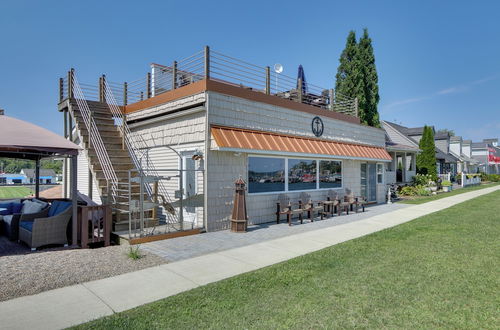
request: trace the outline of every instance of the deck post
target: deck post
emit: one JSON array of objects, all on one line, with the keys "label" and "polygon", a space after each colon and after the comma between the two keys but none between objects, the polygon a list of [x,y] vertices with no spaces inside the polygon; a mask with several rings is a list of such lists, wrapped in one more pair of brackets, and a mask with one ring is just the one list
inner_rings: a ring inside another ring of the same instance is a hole
[{"label": "deck post", "polygon": [[73,80],[74,70],[72,67],[68,72],[68,98],[73,98]]},{"label": "deck post", "polygon": [[303,99],[303,82],[301,78],[298,78],[298,102],[301,103],[302,103]]},{"label": "deck post", "polygon": [[[67,158],[64,158],[63,165],[63,198],[67,198],[68,194],[67,195],[68,189],[67,190],[68,185],[68,163]],[[64,127],[64,138],[68,140],[68,118],[67,120],[68,115],[68,111],[64,109],[63,113]]]},{"label": "deck post", "polygon": [[99,101],[99,102],[103,102],[103,79],[102,77],[103,76],[99,77],[98,85]]},{"label": "deck post", "polygon": [[177,61],[174,61],[172,67],[172,90],[177,88]]},{"label": "deck post", "polygon": [[359,117],[358,101],[358,100],[357,96],[354,100],[355,112],[355,116],[358,117]]},{"label": "deck post", "polygon": [[77,235],[78,231],[77,224],[77,193],[78,195],[77,186],[77,156],[73,155],[71,158],[71,195],[73,212],[72,213],[72,246],[77,246]]},{"label": "deck post", "polygon": [[272,93],[270,91],[270,67],[268,66],[266,66],[266,83],[265,90],[266,94],[270,95],[268,94]]},{"label": "deck post", "polygon": [[334,105],[335,101],[334,97],[335,99],[334,89],[329,89],[329,102],[330,110],[333,111],[334,111]]},{"label": "deck post", "polygon": [[209,46],[205,46],[204,51],[204,71],[205,79],[210,79],[210,50]]},{"label": "deck post", "polygon": [[64,98],[64,80],[65,79],[61,78],[59,80],[59,102],[62,102]]},{"label": "deck post", "polygon": [[39,156],[36,160],[35,167],[35,197],[38,198],[39,198],[40,188],[40,160]]},{"label": "deck post", "polygon": [[151,96],[151,90],[152,92],[151,83],[151,74],[149,71],[147,74],[146,80],[147,78],[147,88],[146,86],[147,90],[146,93],[147,98],[150,98]]},{"label": "deck post", "polygon": [[127,82],[124,82],[123,89],[123,104],[125,107],[128,103],[127,104],[128,90],[128,86]]}]

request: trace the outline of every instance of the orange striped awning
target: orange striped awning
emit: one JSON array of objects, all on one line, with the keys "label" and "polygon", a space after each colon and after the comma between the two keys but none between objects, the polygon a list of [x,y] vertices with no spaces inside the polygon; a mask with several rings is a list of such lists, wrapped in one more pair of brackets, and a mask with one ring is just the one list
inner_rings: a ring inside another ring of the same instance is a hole
[{"label": "orange striped awning", "polygon": [[211,130],[212,135],[220,150],[234,150],[275,151],[282,152],[336,156],[342,158],[349,158],[373,160],[388,161],[393,160],[384,147],[379,147],[348,143],[288,135],[269,132],[249,130],[229,127],[213,126]]}]

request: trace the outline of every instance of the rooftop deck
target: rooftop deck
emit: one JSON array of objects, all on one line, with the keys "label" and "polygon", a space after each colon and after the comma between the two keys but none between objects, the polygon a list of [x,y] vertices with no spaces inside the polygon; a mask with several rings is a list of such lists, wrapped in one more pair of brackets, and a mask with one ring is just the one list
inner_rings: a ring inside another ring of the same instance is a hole
[{"label": "rooftop deck", "polygon": [[[271,70],[269,66],[258,66],[223,54],[205,47],[205,49],[181,60],[173,62],[170,66],[153,63],[150,71],[143,77],[133,81],[120,83],[106,80],[107,85],[102,82],[106,77],[102,76],[98,85],[82,83],[80,85],[87,100],[99,101],[104,99],[103,86],[108,85],[118,105],[124,106],[125,112],[136,110],[153,102],[143,102],[149,99],[154,99],[163,94],[168,93],[174,96],[184,94],[171,92],[183,89],[198,82],[207,81],[217,82],[226,86],[268,95],[276,98],[289,100],[298,103],[332,112],[341,113],[351,117],[358,117],[358,107],[357,100],[337,93],[332,89],[325,88]],[[68,99],[71,81],[69,76],[60,79],[60,101]]]}]

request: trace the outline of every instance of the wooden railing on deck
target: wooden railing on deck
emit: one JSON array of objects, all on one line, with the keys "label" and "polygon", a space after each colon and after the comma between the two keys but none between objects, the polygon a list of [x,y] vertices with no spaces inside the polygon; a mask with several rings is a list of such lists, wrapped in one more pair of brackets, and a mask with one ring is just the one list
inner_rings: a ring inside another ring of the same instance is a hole
[{"label": "wooden railing on deck", "polygon": [[99,243],[104,242],[104,246],[109,246],[112,226],[112,210],[110,205],[99,205],[97,206],[78,206],[78,226],[80,246],[83,248],[88,248],[88,245],[92,243]]}]

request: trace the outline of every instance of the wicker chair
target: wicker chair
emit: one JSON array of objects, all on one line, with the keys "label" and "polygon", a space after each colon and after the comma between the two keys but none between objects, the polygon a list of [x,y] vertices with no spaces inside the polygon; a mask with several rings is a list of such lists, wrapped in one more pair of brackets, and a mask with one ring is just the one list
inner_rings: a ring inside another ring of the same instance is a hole
[{"label": "wicker chair", "polygon": [[[21,221],[19,225],[19,240],[27,244],[31,249],[33,251],[42,246],[53,244],[64,244],[66,247],[68,243],[67,234],[67,228],[69,221],[72,216],[72,208],[70,202],[56,202],[51,205],[48,215],[54,214],[55,215],[42,218],[36,218],[30,221]],[[58,211],[54,210],[58,208],[60,209]]]},{"label": "wicker chair", "polygon": [[3,234],[8,237],[8,239],[13,241],[17,241],[19,236],[19,226],[20,222],[25,221],[31,221],[36,218],[46,217],[49,211],[49,205],[39,212],[35,213],[28,214],[18,213],[10,215],[4,216],[3,227]]}]

